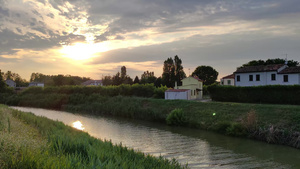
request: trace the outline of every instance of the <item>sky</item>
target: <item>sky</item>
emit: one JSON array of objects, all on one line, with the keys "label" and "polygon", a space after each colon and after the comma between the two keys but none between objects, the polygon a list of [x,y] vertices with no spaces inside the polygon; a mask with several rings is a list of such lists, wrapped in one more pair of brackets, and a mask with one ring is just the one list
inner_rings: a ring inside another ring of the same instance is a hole
[{"label": "sky", "polygon": [[104,76],[116,74],[122,66],[126,66],[128,75],[132,78],[139,76],[145,71],[153,71],[155,76],[162,76],[163,62],[168,58],[178,55],[181,60],[186,74],[191,74],[197,66],[205,65],[210,66],[219,72],[218,79],[234,72],[237,67],[252,60],[282,58],[286,57],[290,60],[300,61],[300,0],[228,0],[224,1],[214,0],[68,0],[0,0],[0,68],[2,72],[11,71],[19,74],[23,78],[29,80],[31,73],[36,72],[48,75],[55,75],[60,74],[87,77],[94,79],[100,79]]}]

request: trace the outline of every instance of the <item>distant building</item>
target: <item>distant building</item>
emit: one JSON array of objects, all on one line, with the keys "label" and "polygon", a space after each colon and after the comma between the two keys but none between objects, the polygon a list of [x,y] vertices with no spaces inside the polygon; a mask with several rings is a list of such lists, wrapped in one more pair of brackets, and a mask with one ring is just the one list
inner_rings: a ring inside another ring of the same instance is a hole
[{"label": "distant building", "polygon": [[29,87],[34,86],[40,87],[44,87],[44,83],[38,82],[30,82],[29,85]]},{"label": "distant building", "polygon": [[82,85],[87,86],[103,86],[102,80],[89,80],[87,81],[82,83]]},{"label": "distant building", "polygon": [[203,85],[203,81],[201,80],[197,77],[189,76],[191,77],[184,78],[182,81],[182,86],[177,86],[177,82],[175,82],[175,86],[174,89],[170,89],[165,92],[165,99],[182,99],[187,100],[198,99],[202,99],[203,94],[202,91]]},{"label": "distant building", "polygon": [[16,82],[12,81],[14,80],[9,79],[4,82],[10,87],[16,88]]},{"label": "distant building", "polygon": [[234,74],[230,74],[232,75],[228,75],[222,78],[221,79],[220,84],[223,85],[227,85],[234,86],[235,82],[234,84],[235,78]]},{"label": "distant building", "polygon": [[293,67],[289,67],[285,64],[275,64],[273,65],[249,66],[239,68],[234,72],[235,78],[235,86],[250,86],[269,85],[300,85],[300,66]]}]

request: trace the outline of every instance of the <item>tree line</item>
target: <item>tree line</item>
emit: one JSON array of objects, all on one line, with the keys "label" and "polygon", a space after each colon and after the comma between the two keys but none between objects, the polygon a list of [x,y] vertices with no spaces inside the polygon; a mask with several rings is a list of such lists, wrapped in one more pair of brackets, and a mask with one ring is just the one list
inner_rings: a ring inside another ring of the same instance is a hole
[{"label": "tree line", "polygon": [[[174,87],[176,81],[180,86],[181,84],[181,80],[187,77],[182,65],[182,60],[176,55],[173,60],[172,56],[164,61],[162,76],[157,77],[153,74],[155,73],[148,70],[144,72],[143,73],[140,78],[137,76],[133,79],[129,77],[126,73],[126,67],[124,66],[121,67],[121,73],[117,71],[116,75],[110,76],[103,76],[102,80],[103,85],[107,86],[109,85],[132,84],[148,84],[152,83],[153,84],[157,87],[162,86],[166,86],[170,88]],[[204,66],[198,66],[192,74],[192,76],[196,76],[202,80],[203,80],[204,85],[209,85],[215,83],[217,79],[218,73],[215,69],[210,66],[206,66],[202,65]]]}]

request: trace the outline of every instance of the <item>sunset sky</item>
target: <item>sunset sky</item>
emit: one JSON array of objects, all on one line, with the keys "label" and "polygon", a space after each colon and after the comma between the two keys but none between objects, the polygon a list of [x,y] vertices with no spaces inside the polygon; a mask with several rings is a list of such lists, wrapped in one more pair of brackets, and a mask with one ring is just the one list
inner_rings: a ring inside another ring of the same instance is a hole
[{"label": "sunset sky", "polygon": [[210,65],[220,73],[218,79],[235,71],[238,66],[255,59],[285,58],[287,53],[288,60],[300,61],[300,0],[228,0],[224,1],[212,0],[0,0],[0,68],[2,72],[11,71],[20,74],[22,78],[29,79],[32,72],[39,72],[47,75],[68,74],[100,79],[106,75],[113,75],[120,71],[120,66],[126,66],[128,75],[133,79],[137,74],[139,78],[144,71],[154,71],[156,77],[161,76],[163,63],[168,58],[177,55],[182,59],[184,68],[187,75],[200,65]]}]

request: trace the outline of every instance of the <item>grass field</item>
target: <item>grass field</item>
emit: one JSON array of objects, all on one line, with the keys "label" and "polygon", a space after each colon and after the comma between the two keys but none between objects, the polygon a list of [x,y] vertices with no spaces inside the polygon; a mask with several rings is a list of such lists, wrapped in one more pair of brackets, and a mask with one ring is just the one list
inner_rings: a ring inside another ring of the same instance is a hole
[{"label": "grass field", "polygon": [[158,158],[138,152],[132,150],[121,145],[114,145],[108,141],[102,141],[92,137],[85,133],[64,125],[63,123],[36,116],[32,114],[10,109],[4,105],[0,105],[0,168],[6,169],[17,168],[35,168],[39,169],[44,168],[65,168],[75,169],[94,168],[146,168],[144,169],[153,168],[187,168],[181,165],[175,160],[168,160],[161,157]]}]

